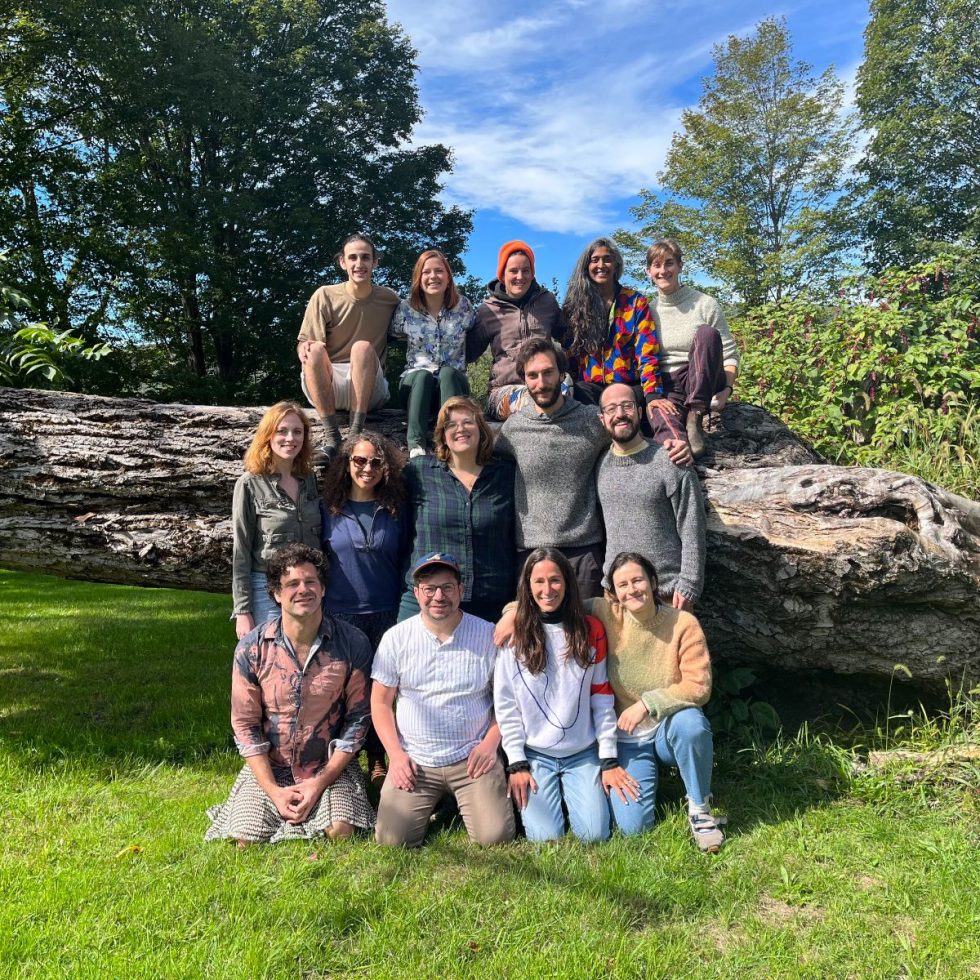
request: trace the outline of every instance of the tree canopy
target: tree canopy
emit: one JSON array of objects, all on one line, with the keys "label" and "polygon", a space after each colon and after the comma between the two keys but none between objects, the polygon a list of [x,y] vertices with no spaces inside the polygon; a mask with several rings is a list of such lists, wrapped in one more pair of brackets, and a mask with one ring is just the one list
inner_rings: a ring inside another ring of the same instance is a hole
[{"label": "tree canopy", "polygon": [[870,134],[866,150],[859,164],[862,228],[871,265],[877,268],[905,264],[935,253],[936,242],[976,245],[980,237],[980,31],[977,27],[977,8],[973,0],[872,0],[865,38],[865,60],[858,72],[856,99],[861,121]]},{"label": "tree canopy", "polygon": [[637,233],[617,232],[617,237],[636,259],[645,242],[669,234],[681,239],[689,262],[722,284],[728,293],[750,306],[781,297],[787,289],[834,279],[847,241],[847,228],[840,193],[850,142],[850,124],[841,114],[844,88],[831,67],[816,78],[808,64],[793,60],[791,40],[784,19],[766,19],[749,38],[731,36],[713,49],[714,73],[705,79],[698,107],[682,112],[682,131],[674,135],[663,172],[658,177],[665,193],[641,190],[642,203],[632,211],[642,226]]},{"label": "tree canopy", "polygon": [[38,318],[91,340],[120,327],[139,342],[138,359],[112,358],[130,373],[107,387],[132,393],[134,371],[148,394],[190,395],[203,400],[262,396],[295,375],[294,339],[304,303],[317,284],[336,275],[332,258],[345,235],[360,229],[374,236],[384,255],[380,279],[403,286],[419,249],[433,243],[457,259],[472,227],[469,214],[439,203],[440,177],[450,169],[450,152],[443,146],[406,147],[421,113],[415,82],[414,51],[400,29],[385,22],[383,3],[368,0],[208,0],[144,4],[123,0],[35,0],[10,11],[2,20],[6,54],[0,69],[0,241],[10,249],[13,277],[31,301]]}]

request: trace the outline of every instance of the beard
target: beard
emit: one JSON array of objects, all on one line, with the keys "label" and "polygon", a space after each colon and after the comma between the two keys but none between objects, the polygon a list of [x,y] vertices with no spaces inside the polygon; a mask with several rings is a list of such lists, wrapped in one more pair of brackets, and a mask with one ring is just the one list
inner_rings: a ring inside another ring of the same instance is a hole
[{"label": "beard", "polygon": [[[624,445],[632,441],[636,436],[640,430],[640,423],[639,418],[621,418],[615,420],[609,432],[612,441],[619,445]],[[626,422],[628,429],[616,428],[622,422]]]},{"label": "beard", "polygon": [[561,394],[560,384],[553,387],[540,390],[533,392],[529,391],[531,398],[539,408],[546,409],[551,408],[558,400]]}]

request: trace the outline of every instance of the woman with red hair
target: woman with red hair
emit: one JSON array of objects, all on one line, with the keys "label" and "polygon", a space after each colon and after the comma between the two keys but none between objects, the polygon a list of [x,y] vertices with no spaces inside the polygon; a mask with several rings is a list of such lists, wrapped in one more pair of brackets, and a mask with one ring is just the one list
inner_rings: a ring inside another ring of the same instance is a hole
[{"label": "woman with red hair", "polygon": [[446,256],[438,250],[430,249],[423,252],[415,263],[409,297],[401,302],[392,320],[389,334],[394,338],[405,338],[407,343],[406,366],[400,381],[400,399],[408,417],[408,442],[410,458],[426,454],[426,430],[430,416],[450,397],[469,394],[469,386],[465,370],[465,338],[474,321],[474,314],[469,300],[457,291]]}]

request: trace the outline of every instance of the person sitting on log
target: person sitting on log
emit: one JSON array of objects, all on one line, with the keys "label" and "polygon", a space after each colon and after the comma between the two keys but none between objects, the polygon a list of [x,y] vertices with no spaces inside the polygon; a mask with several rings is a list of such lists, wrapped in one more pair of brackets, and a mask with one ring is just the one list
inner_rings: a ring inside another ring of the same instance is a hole
[{"label": "person sitting on log", "polygon": [[338,408],[351,412],[348,435],[356,435],[363,429],[367,412],[379,408],[388,400],[390,391],[383,371],[389,325],[399,299],[393,290],[372,283],[372,277],[379,260],[374,243],[362,232],[347,237],[336,259],[348,278],[344,283],[321,286],[309,299],[298,338],[297,350],[301,365],[301,382],[304,393],[319,415],[323,428],[323,442],[317,462],[325,464],[336,454],[341,438],[336,412]]},{"label": "person sitting on log", "polygon": [[446,257],[437,249],[428,249],[420,255],[414,266],[409,297],[401,301],[391,322],[390,333],[391,338],[405,338],[407,342],[406,365],[400,381],[400,400],[407,413],[409,457],[426,454],[426,432],[430,417],[451,397],[469,395],[470,388],[465,370],[465,337],[474,323],[475,315],[469,300],[458,292]]},{"label": "person sitting on log", "polygon": [[293,542],[315,547],[320,545],[321,518],[317,485],[311,470],[310,426],[305,411],[294,401],[280,401],[264,413],[244,458],[245,473],[236,482],[233,494],[232,520],[233,532],[232,573],[233,615],[239,640],[255,627],[278,615],[279,611],[267,592],[265,571],[267,561],[278,548]]},{"label": "person sitting on log", "polygon": [[250,843],[313,837],[323,834],[330,838],[349,837],[356,828],[371,829],[376,820],[356,758],[369,723],[371,647],[363,632],[323,612],[322,604],[329,577],[328,561],[320,550],[294,543],[276,552],[267,563],[268,591],[281,608],[281,615],[251,630],[236,646],[232,673],[231,718],[237,748],[246,761],[226,802],[207,811],[212,821],[204,840],[233,839],[242,847]]},{"label": "person sitting on log", "polygon": [[613,241],[604,236],[591,242],[580,255],[568,284],[563,312],[570,334],[569,350],[575,382],[574,397],[586,405],[597,405],[602,392],[613,383],[633,386],[638,401],[646,403],[661,396],[658,362],[659,341],[647,298],[640,291],[620,284],[624,266],[622,254]]},{"label": "person sitting on log", "polygon": [[561,343],[566,339],[560,308],[553,294],[539,285],[534,277],[535,259],[533,250],[524,241],[514,240],[505,243],[499,250],[496,278],[489,283],[486,297],[476,312],[476,322],[466,337],[466,360],[473,363],[489,347],[493,355],[486,415],[488,419],[502,421],[519,405],[526,390],[517,372],[517,355],[522,345],[533,338],[554,339]]},{"label": "person sitting on log", "polygon": [[674,239],[663,239],[653,243],[647,251],[646,268],[657,293],[651,304],[659,334],[662,395],[647,406],[655,441],[662,443],[668,439],[687,439],[696,458],[705,451],[701,419],[709,408],[720,413],[732,394],[738,371],[739,353],[721,307],[714,298],[678,281],[684,261],[680,247]]}]

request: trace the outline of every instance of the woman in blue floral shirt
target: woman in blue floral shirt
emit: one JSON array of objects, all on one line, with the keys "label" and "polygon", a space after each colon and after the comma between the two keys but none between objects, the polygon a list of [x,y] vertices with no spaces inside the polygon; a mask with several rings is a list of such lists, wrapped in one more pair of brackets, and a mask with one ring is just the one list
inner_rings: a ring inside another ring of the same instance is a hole
[{"label": "woman in blue floral shirt", "polygon": [[[426,453],[426,429],[430,414],[452,396],[470,394],[465,369],[465,336],[475,318],[470,302],[457,291],[446,256],[431,248],[420,255],[414,267],[409,298],[401,302],[391,322],[390,336],[407,340],[406,367],[400,382],[400,398],[407,413],[410,458]],[[438,403],[434,402],[438,386]]]}]

